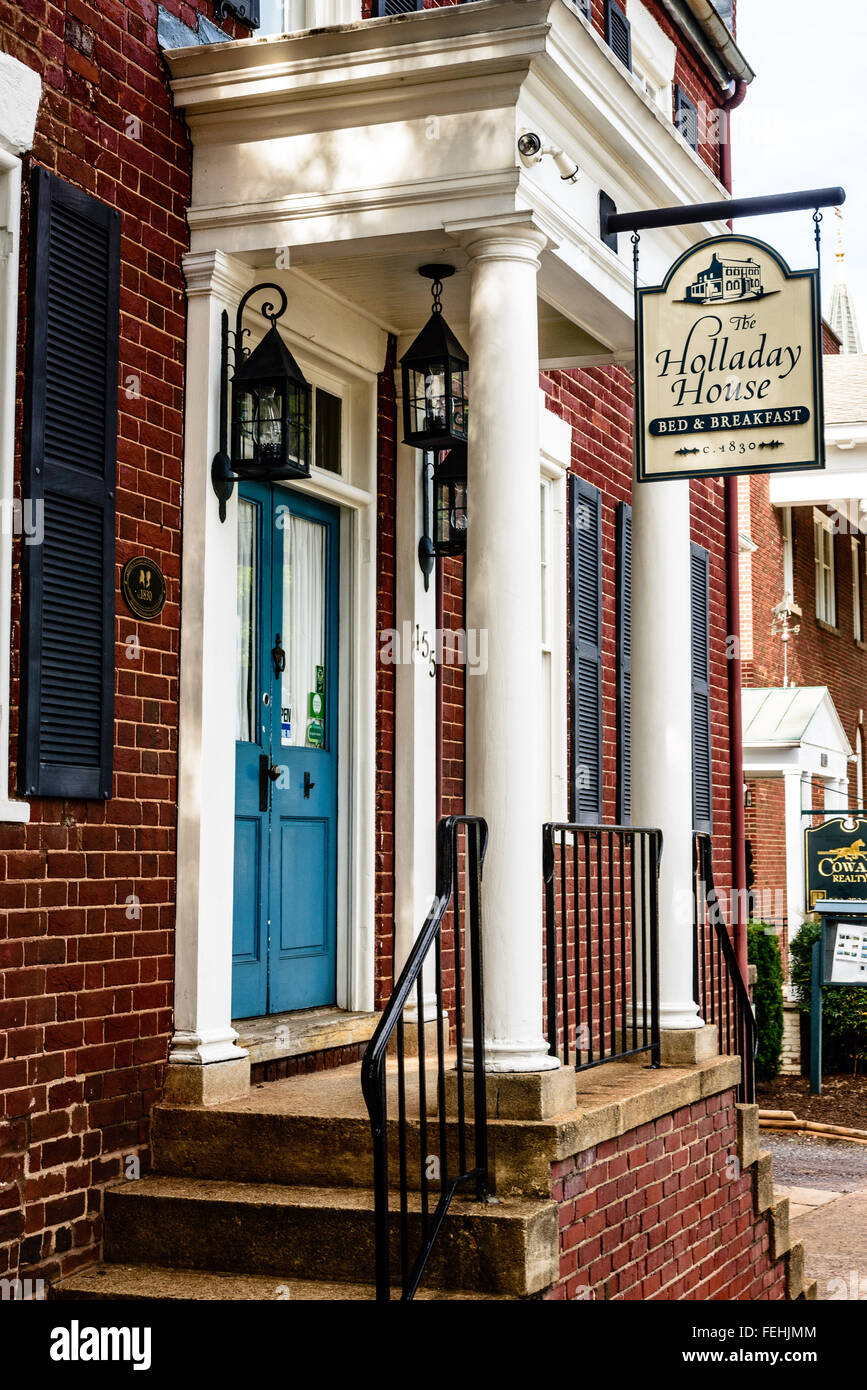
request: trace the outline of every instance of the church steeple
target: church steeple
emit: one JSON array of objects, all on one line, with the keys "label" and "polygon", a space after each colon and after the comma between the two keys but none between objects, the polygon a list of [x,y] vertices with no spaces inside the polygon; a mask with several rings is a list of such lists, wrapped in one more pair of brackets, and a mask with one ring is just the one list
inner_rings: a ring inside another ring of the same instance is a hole
[{"label": "church steeple", "polygon": [[837,231],[837,267],[835,283],[833,288],[829,321],[831,327],[840,340],[842,353],[851,354],[862,353],[861,343],[854,306],[846,277],[845,266],[845,253],[843,245],[841,209],[837,208],[836,215],[838,220]]}]

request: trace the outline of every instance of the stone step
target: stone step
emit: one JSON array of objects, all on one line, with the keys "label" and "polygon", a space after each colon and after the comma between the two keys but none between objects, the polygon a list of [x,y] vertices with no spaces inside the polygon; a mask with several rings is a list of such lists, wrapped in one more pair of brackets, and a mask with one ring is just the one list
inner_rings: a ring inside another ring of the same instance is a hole
[{"label": "stone step", "polygon": [[[155,1175],[108,1188],[105,1193],[105,1256],[107,1263],[150,1265],[306,1279],[368,1283],[374,1278],[374,1196],[368,1189],[311,1187],[215,1181]],[[441,1229],[425,1277],[425,1286],[524,1297],[546,1288],[557,1276],[557,1209],[552,1201],[512,1199],[486,1205],[456,1196]],[[421,1223],[419,1194],[409,1193],[410,1249],[417,1248]],[[392,1211],[393,1270],[398,1270],[398,1218]]]},{"label": "stone step", "polygon": [[[76,1273],[51,1286],[50,1298],[63,1301],[221,1301],[375,1301],[375,1288],[372,1284],[309,1280],[288,1276],[282,1279],[272,1275],[168,1268],[156,1265],[100,1264]],[[415,1294],[416,1300],[428,1301],[463,1300],[496,1300],[497,1296],[423,1287]],[[394,1290],[393,1298],[399,1298],[398,1290]]]}]

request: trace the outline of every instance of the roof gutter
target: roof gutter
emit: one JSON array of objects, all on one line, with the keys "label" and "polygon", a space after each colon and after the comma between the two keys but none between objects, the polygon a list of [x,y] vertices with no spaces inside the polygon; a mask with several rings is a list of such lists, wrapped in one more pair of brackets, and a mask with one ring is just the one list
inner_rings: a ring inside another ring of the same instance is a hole
[{"label": "roof gutter", "polygon": [[723,87],[729,86],[733,81],[748,84],[754,79],[755,73],[737,45],[730,31],[710,0],[662,0],[662,4],[673,20],[691,40],[705,58]]}]

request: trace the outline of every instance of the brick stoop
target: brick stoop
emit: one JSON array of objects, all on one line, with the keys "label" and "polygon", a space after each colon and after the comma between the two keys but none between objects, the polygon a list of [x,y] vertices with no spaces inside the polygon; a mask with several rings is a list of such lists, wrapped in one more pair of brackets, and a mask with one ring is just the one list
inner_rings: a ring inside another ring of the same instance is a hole
[{"label": "brick stoop", "polygon": [[[372,1151],[368,1119],[360,1091],[358,1064],[255,1086],[243,1097],[212,1106],[157,1105],[152,1120],[153,1174],[106,1190],[104,1263],[75,1273],[53,1287],[51,1297],[67,1299],[239,1299],[360,1300],[374,1298]],[[561,1113],[535,1120],[491,1118],[488,1123],[494,1203],[454,1198],[418,1296],[430,1299],[512,1299],[576,1297],[562,1271],[579,1239],[563,1214],[580,1205],[589,1222],[616,1223],[601,1187],[588,1191],[580,1176],[612,1149],[611,1187],[629,1178],[633,1158],[654,1127],[676,1137],[678,1117],[708,1106],[703,1144],[721,1159],[734,1153],[719,1129],[726,1116],[746,1185],[741,1183],[742,1224],[757,1223],[745,1246],[770,1298],[815,1299],[816,1286],[805,1281],[803,1245],[789,1242],[788,1200],[775,1201],[769,1155],[759,1150],[758,1108],[742,1104],[730,1109],[737,1059],[713,1058],[694,1066],[651,1069],[616,1062],[580,1076],[575,1101]],[[658,1276],[653,1294],[623,1279],[623,1269],[590,1297],[684,1297],[678,1281]],[[633,1181],[632,1211],[642,1218],[659,1199],[650,1188],[663,1185],[648,1177]],[[408,1172],[420,1173],[421,1125],[409,1095]],[[699,1264],[702,1231],[665,1239]],[[410,1235],[421,1219],[418,1191],[409,1192]],[[716,1238],[721,1266],[730,1255],[720,1213]],[[699,1296],[726,1297],[713,1277],[700,1285]],[[573,1161],[578,1178],[557,1181],[556,1174]],[[392,1229],[394,1270],[398,1268],[396,1214]],[[392,1129],[388,1151],[396,1163],[397,1129]],[[448,1145],[456,1150],[456,1125],[448,1121]],[[434,1114],[436,1090],[428,1088],[428,1109]],[[683,1172],[687,1149],[673,1155]],[[618,1142],[625,1146],[622,1158],[612,1151]]]}]

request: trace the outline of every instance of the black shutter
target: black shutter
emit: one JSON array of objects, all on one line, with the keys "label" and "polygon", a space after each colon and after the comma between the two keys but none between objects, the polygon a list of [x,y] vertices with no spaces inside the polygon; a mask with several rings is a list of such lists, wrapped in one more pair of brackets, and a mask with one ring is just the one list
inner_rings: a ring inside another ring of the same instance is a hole
[{"label": "black shutter", "polygon": [[617,700],[616,705],[617,733],[617,798],[616,817],[619,824],[629,825],[631,817],[631,612],[632,590],[632,507],[626,503],[619,503],[617,515],[616,581]]},{"label": "black shutter", "polygon": [[601,558],[601,492],[573,475],[570,479],[571,607],[571,633],[572,639],[570,685],[571,708],[570,777],[573,822],[598,823],[602,817]]},{"label": "black shutter", "polygon": [[691,543],[691,620],[693,823],[695,831],[712,833],[712,779],[709,651],[709,554],[707,550]]},{"label": "black shutter", "polygon": [[694,150],[698,151],[698,119],[697,108],[686,96],[680,87],[675,84],[674,91],[674,125],[684,139]]},{"label": "black shutter", "polygon": [[623,10],[614,0],[606,0],[605,15],[605,40],[615,54],[628,69],[632,71],[631,42],[631,26]]},{"label": "black shutter", "polygon": [[31,230],[28,269],[28,319],[22,493],[44,507],[44,537],[42,545],[23,545],[22,682],[19,777],[23,795],[100,798],[111,796],[114,680],[115,506],[119,309],[120,213],[37,167],[31,177]]},{"label": "black shutter", "polygon": [[420,10],[423,8],[423,0],[373,0],[372,17],[381,17]]},{"label": "black shutter", "polygon": [[[260,0],[217,0],[215,7],[215,17],[221,20],[231,14],[249,28],[256,29],[260,27]],[[227,39],[231,36],[227,35]]]}]

